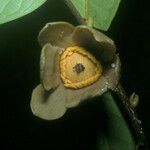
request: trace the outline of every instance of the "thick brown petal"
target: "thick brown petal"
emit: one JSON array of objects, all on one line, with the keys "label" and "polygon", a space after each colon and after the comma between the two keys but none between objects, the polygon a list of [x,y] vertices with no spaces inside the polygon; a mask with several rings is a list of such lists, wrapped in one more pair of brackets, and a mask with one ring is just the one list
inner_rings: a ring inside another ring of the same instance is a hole
[{"label": "thick brown petal", "polygon": [[46,120],[51,120],[59,118],[64,115],[64,114],[66,111],[65,104],[66,96],[65,92],[64,87],[65,86],[61,85],[52,91],[46,92],[43,88],[41,84],[37,86],[33,91],[31,99],[31,104],[30,102],[31,109],[34,115]]},{"label": "thick brown petal", "polygon": [[115,55],[116,48],[114,42],[108,37],[102,33],[86,26],[81,25],[76,27],[73,33],[73,40],[76,44],[80,46],[85,47],[99,59],[104,63],[108,63],[112,61]]},{"label": "thick brown petal", "polygon": [[66,89],[67,95],[66,103],[66,107],[68,107],[68,108],[77,106],[79,103],[85,100],[98,96],[102,95],[105,92],[110,89],[110,90],[114,90],[114,89],[118,83],[120,78],[120,61],[118,55],[116,59],[111,65],[110,63],[110,67],[100,79],[91,85],[87,87],[80,89],[76,90],[70,89]]},{"label": "thick brown petal", "polygon": [[55,46],[64,47],[69,44],[70,44],[70,40],[69,36],[70,36],[74,29],[74,26],[66,22],[55,22],[51,23],[47,23],[40,32],[38,38],[39,42],[41,46],[45,45],[46,43],[50,43],[50,44]]},{"label": "thick brown petal", "polygon": [[108,89],[110,89],[114,90],[116,87],[119,81],[120,77],[121,67],[121,63],[118,55],[116,55],[115,61],[111,63],[110,67],[108,68],[107,69],[106,73],[105,71],[103,75],[107,81]]},{"label": "thick brown petal", "polygon": [[40,71],[41,81],[43,85],[43,87],[47,90],[51,90],[49,89],[57,87],[60,83],[60,77],[59,60],[59,52],[61,52],[61,49],[57,47],[51,46],[50,44],[46,44],[43,48],[41,53],[40,64]]},{"label": "thick brown petal", "polygon": [[87,87],[80,89],[77,90],[69,89],[66,90],[67,94],[66,105],[67,108],[75,107],[76,106],[81,102],[96,96],[98,96],[102,94],[107,91],[107,87],[106,83],[105,85],[106,81],[104,77],[100,77],[102,78],[100,79],[93,84]]}]

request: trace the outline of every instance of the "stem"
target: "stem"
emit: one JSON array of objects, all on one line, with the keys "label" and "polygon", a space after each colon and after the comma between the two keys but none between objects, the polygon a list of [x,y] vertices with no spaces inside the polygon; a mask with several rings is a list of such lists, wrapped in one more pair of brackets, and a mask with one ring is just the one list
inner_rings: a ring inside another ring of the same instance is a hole
[{"label": "stem", "polygon": [[128,114],[131,119],[134,130],[135,128],[135,133],[137,137],[138,142],[138,146],[143,145],[145,145],[145,137],[141,123],[141,120],[139,120],[136,113],[132,107],[131,106],[129,102],[129,99],[125,91],[121,85],[122,84],[117,84],[119,85],[115,88],[114,93],[115,91],[121,100],[122,100],[123,104],[124,105],[126,110]]},{"label": "stem", "polygon": [[76,18],[79,24],[83,25],[87,25],[86,19],[82,18],[82,17],[76,9],[75,7],[70,0],[64,0],[64,1],[70,9]]}]

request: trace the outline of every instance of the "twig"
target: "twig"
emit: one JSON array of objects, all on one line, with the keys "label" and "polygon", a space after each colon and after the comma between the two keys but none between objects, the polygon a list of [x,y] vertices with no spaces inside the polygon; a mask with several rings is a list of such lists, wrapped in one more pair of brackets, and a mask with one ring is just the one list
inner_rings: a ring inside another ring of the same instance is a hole
[{"label": "twig", "polygon": [[133,127],[135,131],[135,133],[137,137],[138,142],[138,146],[143,145],[145,145],[145,137],[143,129],[141,124],[141,120],[139,120],[136,113],[132,107],[131,106],[129,102],[129,99],[125,91],[121,85],[122,84],[118,84],[118,86],[114,89],[116,90],[114,90],[122,101],[123,104],[128,114],[131,119]]}]

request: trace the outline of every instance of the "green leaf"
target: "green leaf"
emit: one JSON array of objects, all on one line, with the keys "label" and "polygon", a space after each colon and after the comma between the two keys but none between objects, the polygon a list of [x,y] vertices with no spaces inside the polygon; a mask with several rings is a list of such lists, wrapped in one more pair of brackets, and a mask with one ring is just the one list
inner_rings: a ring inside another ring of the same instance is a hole
[{"label": "green leaf", "polygon": [[107,31],[115,15],[119,5],[120,1],[121,0],[66,0],[66,2],[70,8],[76,15],[80,14],[80,18],[81,17],[86,20],[87,24],[87,25],[92,26],[99,29]]},{"label": "green leaf", "polygon": [[102,99],[102,109],[103,107],[105,114],[106,112],[106,116],[105,120],[107,120],[106,126],[106,131],[102,132],[99,137],[98,144],[98,150],[135,150],[135,143],[132,136],[131,131],[130,131],[128,126],[115,101],[110,92],[106,92],[108,93],[103,94]]},{"label": "green leaf", "polygon": [[0,24],[16,19],[25,15],[31,12],[36,9],[43,4],[46,0],[0,0]]}]

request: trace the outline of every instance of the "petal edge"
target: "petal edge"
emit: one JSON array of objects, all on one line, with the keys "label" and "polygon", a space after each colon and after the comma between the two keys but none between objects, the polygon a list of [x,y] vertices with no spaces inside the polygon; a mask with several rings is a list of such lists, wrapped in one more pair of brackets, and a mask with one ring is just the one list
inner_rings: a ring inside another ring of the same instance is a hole
[{"label": "petal edge", "polygon": [[61,82],[60,79],[59,62],[59,52],[62,50],[58,47],[56,47],[49,45],[51,44],[45,44],[41,52],[40,63],[40,72],[41,82],[43,86],[45,89],[46,90],[51,90],[49,89],[57,87],[60,83]]},{"label": "petal edge", "polygon": [[67,37],[73,32],[74,28],[75,27],[71,24],[66,22],[54,22],[50,23],[47,23],[42,29],[39,33],[38,38],[38,40],[41,46],[43,46],[47,43],[50,43],[51,45],[58,46],[62,45],[66,37]]},{"label": "petal edge", "polygon": [[47,120],[52,120],[57,119],[61,117],[65,114],[66,110],[65,103],[65,94],[63,86],[60,86],[52,92],[54,93],[46,92],[43,88],[41,84],[40,84],[33,90],[30,105],[31,109],[33,114],[38,117]]}]

